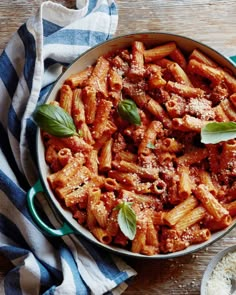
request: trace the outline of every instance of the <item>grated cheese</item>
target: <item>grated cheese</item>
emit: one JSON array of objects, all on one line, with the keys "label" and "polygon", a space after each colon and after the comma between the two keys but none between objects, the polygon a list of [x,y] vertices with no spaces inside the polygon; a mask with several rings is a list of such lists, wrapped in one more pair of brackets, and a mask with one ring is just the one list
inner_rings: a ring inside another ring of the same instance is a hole
[{"label": "grated cheese", "polygon": [[204,98],[190,98],[189,104],[187,105],[186,109],[190,114],[194,116],[194,115],[203,120],[207,120],[214,119],[215,115],[215,114],[212,108],[212,102]]},{"label": "grated cheese", "polygon": [[224,257],[222,259],[216,266],[213,271],[207,285],[207,295],[217,295],[215,294],[224,295],[230,295],[231,293],[231,280],[232,278],[236,278],[236,250],[235,252],[229,253]]}]

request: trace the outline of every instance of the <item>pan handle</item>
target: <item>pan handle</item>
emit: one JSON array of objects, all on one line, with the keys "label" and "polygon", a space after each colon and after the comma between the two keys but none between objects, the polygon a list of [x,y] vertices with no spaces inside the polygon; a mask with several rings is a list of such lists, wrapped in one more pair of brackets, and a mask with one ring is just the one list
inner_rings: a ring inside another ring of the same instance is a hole
[{"label": "pan handle", "polygon": [[49,235],[55,237],[59,237],[70,234],[75,233],[75,231],[69,224],[65,223],[63,223],[62,227],[58,229],[54,229],[49,226],[42,220],[37,212],[35,205],[35,198],[38,192],[44,192],[44,189],[42,185],[40,180],[38,180],[32,188],[28,191],[27,196],[27,202],[29,211],[32,217],[41,230],[42,230]]},{"label": "pan handle", "polygon": [[236,56],[231,56],[230,58],[236,65]]}]

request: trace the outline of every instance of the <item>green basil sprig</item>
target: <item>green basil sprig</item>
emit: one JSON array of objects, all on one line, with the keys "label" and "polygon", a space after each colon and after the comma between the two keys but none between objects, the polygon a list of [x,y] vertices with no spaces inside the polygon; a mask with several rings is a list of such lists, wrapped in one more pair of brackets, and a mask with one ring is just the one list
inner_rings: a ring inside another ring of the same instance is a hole
[{"label": "green basil sprig", "polygon": [[214,144],[218,143],[222,141],[225,141],[236,138],[236,122],[213,122],[206,124],[201,130],[201,142],[205,144]]},{"label": "green basil sprig", "polygon": [[122,203],[117,205],[114,209],[115,210],[119,210],[118,217],[118,223],[121,230],[124,235],[131,240],[133,240],[136,234],[136,215],[131,206],[132,203],[130,202],[124,202]]},{"label": "green basil sprig", "polygon": [[58,106],[50,104],[43,104],[39,106],[38,106],[35,111],[33,115],[33,117],[39,127],[50,134],[55,136],[58,137],[69,137],[75,135],[80,135],[76,132],[76,128],[73,121],[72,117],[62,108]]},{"label": "green basil sprig", "polygon": [[141,124],[141,120],[139,115],[137,106],[136,106],[135,102],[129,99],[125,99],[120,102],[119,103],[117,109],[119,114],[121,118],[127,121],[132,124],[139,125]]},{"label": "green basil sprig", "polygon": [[155,149],[156,148],[154,144],[150,142],[148,143],[147,143],[146,147],[151,149]]}]

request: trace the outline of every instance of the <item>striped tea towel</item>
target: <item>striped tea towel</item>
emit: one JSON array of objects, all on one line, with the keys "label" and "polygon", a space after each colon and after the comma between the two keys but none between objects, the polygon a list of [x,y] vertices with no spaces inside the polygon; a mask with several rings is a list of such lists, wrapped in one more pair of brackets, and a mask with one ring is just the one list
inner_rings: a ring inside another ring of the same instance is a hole
[{"label": "striped tea towel", "polygon": [[[31,219],[26,206],[26,191],[35,183],[38,178],[35,156],[35,137],[36,127],[31,117],[37,103],[41,102],[62,70],[62,66],[68,65],[81,53],[90,47],[107,39],[115,32],[118,18],[114,0],[77,0],[77,10],[71,10],[53,2],[43,2],[36,16],[29,19],[14,35],[0,57],[0,207],[0,253],[5,255],[13,263],[13,268],[0,283],[0,294],[30,294],[34,295],[45,294],[81,295],[86,294],[121,294],[127,286],[127,280],[137,273],[122,260],[108,253],[83,239],[78,240],[74,235],[66,236],[62,238],[52,238],[44,236]],[[46,222],[56,227],[60,226],[45,199],[41,204]]]}]

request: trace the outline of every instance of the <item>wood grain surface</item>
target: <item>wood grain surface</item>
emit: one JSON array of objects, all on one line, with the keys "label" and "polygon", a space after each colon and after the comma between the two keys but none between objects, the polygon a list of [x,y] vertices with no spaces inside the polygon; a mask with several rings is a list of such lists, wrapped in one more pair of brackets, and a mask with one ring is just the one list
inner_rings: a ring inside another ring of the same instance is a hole
[{"label": "wood grain surface", "polygon": [[[236,1],[210,0],[212,1],[200,0],[117,0],[119,12],[119,22],[116,35],[127,34],[125,33],[149,31],[169,32],[186,36],[202,42],[214,48],[226,56],[236,55]],[[147,260],[125,259],[129,264],[137,270],[138,274],[131,282],[124,294],[127,295],[142,294],[149,295],[154,294],[167,295],[186,294],[195,295],[200,294],[200,283],[203,272],[213,255],[225,248],[236,244],[236,229],[234,229],[223,238],[207,248],[196,253],[181,257],[176,259],[162,260]],[[33,15],[44,0],[2,0],[0,3],[0,54],[5,47],[11,36],[17,29],[22,24],[32,15]],[[0,256],[0,280],[11,267],[9,263],[4,257]],[[62,4],[70,8],[75,7],[75,1],[71,0],[60,0],[54,1]]]}]

